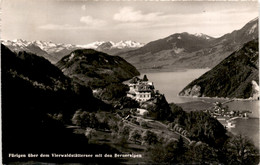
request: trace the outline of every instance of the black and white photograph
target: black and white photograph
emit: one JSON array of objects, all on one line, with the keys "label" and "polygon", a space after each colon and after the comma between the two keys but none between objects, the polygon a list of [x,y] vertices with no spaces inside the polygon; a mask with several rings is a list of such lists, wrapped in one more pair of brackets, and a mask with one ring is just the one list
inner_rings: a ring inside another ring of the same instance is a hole
[{"label": "black and white photograph", "polygon": [[259,1],[208,1],[132,0],[0,0],[1,78],[1,138],[2,156],[0,164],[9,165],[70,165],[81,165],[85,164],[98,165],[147,165],[155,164],[162,165],[190,164],[199,165],[260,165],[259,118]]}]

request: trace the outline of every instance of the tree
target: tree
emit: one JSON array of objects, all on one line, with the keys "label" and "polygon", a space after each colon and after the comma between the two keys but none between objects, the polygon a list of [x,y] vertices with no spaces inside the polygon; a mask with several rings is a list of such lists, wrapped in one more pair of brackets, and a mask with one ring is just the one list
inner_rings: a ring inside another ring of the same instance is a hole
[{"label": "tree", "polygon": [[139,139],[140,141],[141,135],[137,129],[134,129],[134,130],[130,132],[129,139],[134,141],[136,143]]},{"label": "tree", "polygon": [[125,96],[126,96],[126,92],[129,91],[129,87],[127,85],[119,83],[112,83],[108,85],[102,90],[102,91],[100,95],[101,98],[106,100],[119,99]]},{"label": "tree", "polygon": [[139,122],[140,126],[142,126],[144,128],[149,128],[146,121],[143,120]]},{"label": "tree", "polygon": [[182,138],[181,137],[178,141],[174,140],[173,139],[168,141],[167,143],[162,145],[158,143],[155,145],[151,147],[151,152],[152,154],[150,156],[152,160],[158,163],[174,164],[177,163],[187,163],[185,155],[186,149]]},{"label": "tree", "polygon": [[82,112],[82,110],[78,110],[78,112],[77,110],[73,116],[72,121],[73,125],[74,124],[78,126],[80,125],[80,115]]},{"label": "tree", "polygon": [[96,130],[91,128],[87,128],[85,134],[85,136],[89,139],[90,139],[94,136],[96,135]]},{"label": "tree", "polygon": [[157,144],[149,148],[148,153],[149,156],[152,161],[157,164],[169,164],[168,160],[167,159],[168,154],[166,148],[165,150],[165,146],[160,144]]},{"label": "tree", "polygon": [[127,125],[122,125],[124,126],[120,127],[119,132],[119,134],[123,136],[127,139],[129,136],[130,131],[130,127]]},{"label": "tree", "polygon": [[89,127],[94,128],[98,127],[99,122],[98,121],[94,113],[90,113],[85,111],[79,110],[77,111],[76,111],[72,119],[72,123],[83,128]]},{"label": "tree", "polygon": [[186,153],[186,161],[195,163],[196,164],[209,164],[213,163],[217,164],[218,162],[215,150],[211,147],[206,144],[206,143],[199,142],[194,145],[189,147],[189,148]]},{"label": "tree", "polygon": [[131,98],[124,96],[126,97],[123,97],[119,100],[120,104],[120,106],[123,106],[123,108],[138,108],[139,107],[139,103],[135,100]]},{"label": "tree", "polygon": [[177,161],[177,151],[178,153],[177,148],[177,143],[179,143],[174,140],[169,140],[169,141],[164,148],[166,149],[164,150],[166,150],[164,159],[166,160],[163,160],[169,163],[176,163]]},{"label": "tree", "polygon": [[89,127],[94,128],[98,127],[99,123],[99,122],[96,117],[94,113],[89,113],[91,114],[87,117],[89,117],[88,126]]},{"label": "tree", "polygon": [[158,140],[157,135],[154,133],[148,130],[146,130],[142,135],[143,142],[150,144],[148,145],[155,144],[159,141]]},{"label": "tree", "polygon": [[259,160],[258,159],[259,152],[251,142],[245,137],[241,135],[237,135],[237,136],[232,137],[227,144],[226,149],[227,147],[227,156],[229,164],[236,164],[240,165],[247,164],[257,164]]},{"label": "tree", "polygon": [[182,136],[180,136],[177,144],[177,150],[178,150],[180,155],[185,153],[186,149],[184,145],[184,142]]},{"label": "tree", "polygon": [[167,159],[168,159],[170,163],[187,163],[186,160],[186,155],[185,157],[186,153],[187,149],[186,149],[182,136],[180,136],[179,141],[178,139],[177,143],[174,141],[169,142],[166,147],[167,151],[167,156],[168,154]]},{"label": "tree", "polygon": [[144,75],[143,80],[144,81],[148,81],[148,79],[146,75]]}]

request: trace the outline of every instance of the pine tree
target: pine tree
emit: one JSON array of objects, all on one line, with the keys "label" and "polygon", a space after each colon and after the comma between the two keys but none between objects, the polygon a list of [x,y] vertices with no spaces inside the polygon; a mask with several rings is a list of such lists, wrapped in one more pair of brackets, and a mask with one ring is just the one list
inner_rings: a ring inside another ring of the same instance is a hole
[{"label": "pine tree", "polygon": [[148,79],[146,75],[144,75],[143,80],[144,81],[148,81]]}]

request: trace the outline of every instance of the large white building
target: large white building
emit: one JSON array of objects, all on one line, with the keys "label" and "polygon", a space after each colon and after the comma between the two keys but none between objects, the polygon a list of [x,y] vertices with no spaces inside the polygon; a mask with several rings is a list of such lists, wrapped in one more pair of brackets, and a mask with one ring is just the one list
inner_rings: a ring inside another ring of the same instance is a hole
[{"label": "large white building", "polygon": [[130,98],[134,99],[139,102],[143,102],[148,100],[152,98],[153,97],[155,93],[154,91],[154,87],[153,82],[151,82],[139,79],[138,77],[134,77],[131,81],[130,79],[129,85],[128,83],[130,89],[128,93],[127,92],[127,97],[132,97]]}]

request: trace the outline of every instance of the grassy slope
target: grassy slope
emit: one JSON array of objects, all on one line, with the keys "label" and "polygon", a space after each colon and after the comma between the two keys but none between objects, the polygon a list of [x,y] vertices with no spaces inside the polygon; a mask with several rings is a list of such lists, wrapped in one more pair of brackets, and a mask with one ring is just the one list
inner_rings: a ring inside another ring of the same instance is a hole
[{"label": "grassy slope", "polygon": [[[141,141],[135,143],[131,140],[127,139],[124,143],[120,142],[120,138],[118,139],[119,136],[115,137],[112,136],[112,132],[108,131],[100,130],[96,130],[95,135],[93,136],[89,139],[89,143],[92,144],[107,145],[117,150],[122,153],[128,153],[141,154],[143,158],[135,158],[137,159],[129,158],[119,158],[120,161],[122,161],[127,164],[143,163],[147,163],[149,162],[151,163],[147,154],[147,145],[141,145]],[[131,119],[127,120],[125,120],[117,115],[113,114],[109,112],[97,112],[99,113],[95,114],[101,118],[105,116],[109,116],[110,119],[116,121],[123,121],[124,126],[126,126],[130,127],[130,131],[135,129],[139,131],[140,133],[148,130],[156,134],[158,138],[159,139],[163,138],[166,142],[170,139],[174,139],[177,141],[180,137],[180,135],[174,132],[169,130],[165,124],[159,121],[152,120],[150,119],[146,119],[140,116],[133,116],[131,117],[136,118],[139,123],[146,122],[145,127],[131,121]],[[81,134],[85,134],[85,130],[80,129],[76,131]],[[189,142],[184,139],[185,144]]]}]

